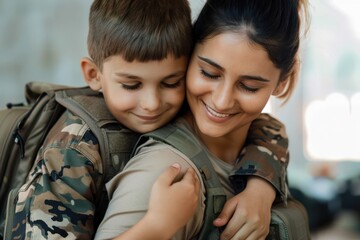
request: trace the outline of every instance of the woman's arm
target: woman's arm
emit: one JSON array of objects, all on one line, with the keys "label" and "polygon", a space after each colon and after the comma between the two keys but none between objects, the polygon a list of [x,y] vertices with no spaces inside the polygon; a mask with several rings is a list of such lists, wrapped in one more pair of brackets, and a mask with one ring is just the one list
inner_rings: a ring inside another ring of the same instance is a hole
[{"label": "woman's arm", "polygon": [[149,205],[149,209],[144,217],[138,223],[115,239],[120,240],[130,239],[128,240],[140,239],[144,240],[151,239],[161,240],[170,239],[178,229],[185,225],[195,212],[198,200],[200,185],[193,168],[189,168],[182,179],[180,181],[174,182],[175,178],[179,175],[181,166],[178,164],[173,164],[157,179],[152,188]]},{"label": "woman's arm", "polygon": [[[114,178],[107,185],[108,192],[111,200],[104,218],[97,231],[95,239],[108,239],[117,237],[121,234],[130,234],[123,236],[124,238],[133,234],[144,233],[149,229],[159,235],[158,227],[166,225],[162,228],[163,236],[167,238],[176,232],[174,239],[188,239],[192,237],[200,230],[202,222],[204,209],[204,196],[203,187],[197,198],[196,205],[196,214],[186,221],[192,213],[193,203],[183,202],[187,199],[193,199],[192,193],[181,194],[178,189],[188,188],[188,181],[192,181],[192,170],[189,171],[187,177],[181,181],[179,185],[173,184],[166,189],[163,180],[157,180],[159,175],[172,164],[179,163],[181,167],[181,170],[175,181],[179,181],[180,177],[184,175],[188,168],[192,168],[196,168],[193,163],[179,152],[165,144],[159,143],[160,147],[152,145],[150,148],[143,147],[139,153],[126,165],[125,169]],[[151,194],[151,188],[154,191],[164,191],[164,187],[166,192],[171,192],[167,195]],[[195,179],[201,179],[200,173],[195,169]],[[175,232],[179,226],[184,224],[184,222],[188,223],[179,231]],[[151,224],[151,227],[146,225],[145,223]],[[172,199],[176,197],[176,203]],[[134,230],[129,231],[133,226]],[[158,213],[163,215],[157,216]],[[145,235],[150,238],[150,235]]]}]

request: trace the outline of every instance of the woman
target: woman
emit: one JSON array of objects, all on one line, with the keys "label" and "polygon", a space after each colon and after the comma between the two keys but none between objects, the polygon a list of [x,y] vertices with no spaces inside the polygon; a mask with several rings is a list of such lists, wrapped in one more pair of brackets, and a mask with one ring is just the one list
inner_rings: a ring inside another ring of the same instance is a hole
[{"label": "woman", "polygon": [[[306,0],[275,0],[271,1],[249,0],[208,0],[194,25],[194,39],[195,47],[189,64],[187,76],[187,100],[191,110],[176,120],[175,125],[189,136],[202,144],[219,177],[228,198],[234,197],[235,193],[228,178],[232,171],[244,146],[250,125],[261,113],[271,95],[287,100],[293,91],[297,75],[300,38],[300,15],[306,7]],[[184,171],[190,167],[196,168],[189,158],[170,146],[153,139],[150,139],[137,150],[137,155],[130,161],[125,170],[114,178],[108,186],[109,193],[112,198],[106,215],[98,231],[97,237],[102,238],[107,230],[122,233],[145,215],[147,209],[149,190],[155,179],[154,174],[158,174],[170,164],[179,163]],[[241,199],[250,188],[246,188],[233,202],[246,204],[248,211],[238,214],[238,219],[232,219],[229,225],[236,223],[242,227],[236,231],[229,231],[221,238],[228,239],[265,239],[269,229],[270,209],[275,197],[275,191],[270,184],[256,177],[249,177],[248,186],[262,182],[263,186],[256,199]],[[183,228],[175,233],[173,239],[194,239],[200,231],[204,214],[205,189],[199,172],[195,169],[196,174],[202,184],[199,203],[195,213]],[[245,217],[251,212],[252,206],[263,206],[263,218],[251,224],[245,224]],[[223,226],[227,220],[221,217],[213,222],[217,226]],[[142,182],[132,189],[129,188],[131,182]],[[255,170],[255,174],[266,179],[265,174]]]}]

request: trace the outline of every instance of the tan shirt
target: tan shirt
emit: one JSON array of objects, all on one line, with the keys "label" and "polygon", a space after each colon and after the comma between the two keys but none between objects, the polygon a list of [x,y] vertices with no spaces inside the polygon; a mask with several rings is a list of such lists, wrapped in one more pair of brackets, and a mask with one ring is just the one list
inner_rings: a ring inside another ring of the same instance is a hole
[{"label": "tan shirt", "polygon": [[[174,163],[179,163],[182,167],[184,173],[188,167],[193,167],[196,171],[197,176],[201,180],[201,176],[192,162],[182,153],[167,144],[150,139],[139,149],[137,155],[126,165],[125,169],[107,184],[108,193],[111,200],[105,216],[101,224],[98,229],[95,239],[107,239],[115,237],[128,229],[140,220],[145,214],[148,208],[149,198],[152,186],[159,175],[169,166]],[[181,229],[176,234],[172,239],[177,240],[194,239],[201,229],[205,208],[205,189],[202,181],[201,181],[202,189],[197,210],[193,218]],[[216,158],[215,156],[208,152],[209,158],[213,164],[215,170],[218,174],[228,197],[233,196],[233,192],[228,179],[228,175],[234,167]],[[189,132],[189,136],[194,136],[188,125],[183,120],[176,123],[182,128]]]}]

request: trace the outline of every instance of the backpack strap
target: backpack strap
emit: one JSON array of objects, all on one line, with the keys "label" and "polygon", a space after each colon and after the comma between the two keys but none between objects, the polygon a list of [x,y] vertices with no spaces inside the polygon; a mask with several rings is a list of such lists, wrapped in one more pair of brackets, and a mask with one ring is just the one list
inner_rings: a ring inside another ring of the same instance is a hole
[{"label": "backpack strap", "polygon": [[[84,88],[77,88],[64,90],[56,92],[56,100],[67,109],[84,120],[92,132],[98,140],[103,169],[102,183],[107,182],[123,169],[130,158],[131,153],[140,135],[122,126],[112,115],[109,111],[104,100],[102,93],[91,90],[88,86]],[[103,185],[102,193],[97,195],[96,204],[95,227],[101,222],[108,206],[109,200],[105,186],[105,184],[101,184]]]},{"label": "backpack strap", "polygon": [[149,133],[143,135],[138,142],[137,146],[145,141],[150,137],[168,144],[179,150],[189,158],[196,166],[200,172],[206,189],[205,213],[203,226],[197,238],[198,239],[214,240],[220,239],[220,233],[219,229],[213,226],[213,222],[223,208],[226,201],[226,196],[218,177],[202,146],[181,129],[171,124],[167,124],[166,126]]},{"label": "backpack strap", "polygon": [[129,159],[133,147],[137,141],[139,135],[121,125],[112,115],[109,111],[104,100],[102,93],[94,91],[87,87],[83,88],[71,89],[56,92],[56,100],[62,105],[76,115],[82,118],[86,122],[93,133],[99,141],[100,152],[104,167],[104,181],[107,182],[120,171],[121,171]]}]

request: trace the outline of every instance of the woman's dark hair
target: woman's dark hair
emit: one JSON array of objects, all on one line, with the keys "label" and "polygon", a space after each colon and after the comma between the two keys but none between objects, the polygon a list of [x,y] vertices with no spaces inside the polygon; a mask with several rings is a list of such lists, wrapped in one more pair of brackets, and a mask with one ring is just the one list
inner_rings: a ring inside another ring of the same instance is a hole
[{"label": "woman's dark hair", "polygon": [[196,44],[222,33],[231,31],[237,33],[246,34],[250,41],[263,47],[266,51],[270,59],[281,72],[279,82],[288,80],[286,90],[277,97],[288,99],[292,92],[296,83],[298,66],[299,65],[298,56],[298,52],[300,40],[300,26],[302,9],[306,16],[306,0],[208,0],[206,3],[194,25],[193,32],[193,42]]}]

